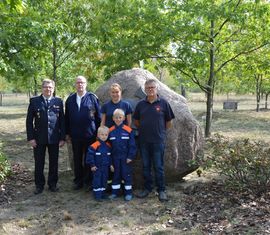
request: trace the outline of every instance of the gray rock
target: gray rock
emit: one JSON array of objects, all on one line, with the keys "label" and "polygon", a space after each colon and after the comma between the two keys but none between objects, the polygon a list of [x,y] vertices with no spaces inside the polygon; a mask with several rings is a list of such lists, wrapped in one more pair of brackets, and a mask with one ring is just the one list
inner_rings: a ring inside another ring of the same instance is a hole
[{"label": "gray rock", "polygon": [[[167,137],[165,155],[165,172],[166,182],[180,180],[181,178],[197,169],[199,165],[192,165],[190,163],[202,156],[203,140],[201,129],[198,123],[193,116],[189,109],[185,98],[173,91],[164,84],[158,81],[159,85],[159,95],[167,100],[170,104],[176,117],[173,121],[173,127],[167,133]],[[156,79],[154,75],[146,70],[136,68],[136,69],[121,71],[112,76],[107,82],[97,89],[95,93],[99,98],[102,103],[110,99],[108,92],[111,84],[115,82],[120,84],[122,88],[122,96],[124,100],[129,100],[134,109],[137,102],[145,96],[143,90],[145,81],[152,78]],[[142,168],[139,153],[134,163],[134,182],[136,186],[142,183]]]}]

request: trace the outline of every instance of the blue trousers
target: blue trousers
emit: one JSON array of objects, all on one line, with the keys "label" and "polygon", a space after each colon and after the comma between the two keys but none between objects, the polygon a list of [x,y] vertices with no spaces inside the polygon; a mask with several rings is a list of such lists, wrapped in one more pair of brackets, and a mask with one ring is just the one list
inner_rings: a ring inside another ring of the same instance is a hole
[{"label": "blue trousers", "polygon": [[140,154],[142,158],[143,164],[144,187],[146,189],[151,192],[153,188],[152,183],[153,185],[152,172],[152,165],[153,165],[155,177],[155,182],[157,189],[158,192],[163,191],[165,191],[164,162],[164,154],[165,144],[163,143],[153,143],[141,142],[140,145]]},{"label": "blue trousers", "polygon": [[94,196],[96,199],[100,199],[104,196],[107,185],[107,183],[109,172],[109,166],[107,165],[103,166],[101,166],[94,172],[93,173],[93,190]]},{"label": "blue trousers", "polygon": [[127,164],[125,158],[121,158],[119,159],[114,159],[113,161],[114,169],[114,173],[112,183],[112,194],[114,194],[118,195],[121,187],[121,181],[124,180],[124,194],[127,195],[131,195],[132,193],[132,163]]}]

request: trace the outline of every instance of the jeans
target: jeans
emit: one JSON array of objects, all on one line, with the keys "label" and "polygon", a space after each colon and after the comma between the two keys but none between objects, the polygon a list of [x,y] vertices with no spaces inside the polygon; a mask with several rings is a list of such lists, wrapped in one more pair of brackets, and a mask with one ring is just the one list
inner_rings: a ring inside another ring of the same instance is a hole
[{"label": "jeans", "polygon": [[146,189],[151,192],[153,188],[152,186],[153,182],[152,175],[151,170],[152,172],[152,164],[153,166],[155,177],[155,182],[157,189],[158,192],[165,191],[164,167],[164,152],[165,144],[163,143],[149,143],[141,142],[140,145],[140,154],[142,158],[143,164],[144,187]]}]

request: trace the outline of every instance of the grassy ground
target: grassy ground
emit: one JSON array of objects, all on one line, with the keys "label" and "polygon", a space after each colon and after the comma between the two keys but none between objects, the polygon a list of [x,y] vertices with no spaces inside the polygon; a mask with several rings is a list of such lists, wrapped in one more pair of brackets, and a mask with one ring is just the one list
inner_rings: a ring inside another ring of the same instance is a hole
[{"label": "grassy ground", "polygon": [[[200,179],[194,174],[187,176],[184,183],[178,182],[168,185],[168,194],[170,199],[169,203],[160,203],[154,193],[149,198],[141,200],[136,198],[129,203],[125,203],[122,198],[112,202],[96,203],[89,193],[82,191],[76,192],[72,191],[72,173],[67,170],[67,150],[66,146],[61,150],[59,166],[59,178],[60,192],[53,194],[46,189],[42,194],[37,196],[33,195],[34,186],[33,179],[33,169],[34,163],[31,149],[27,144],[25,130],[25,117],[27,109],[28,100],[27,96],[5,97],[3,101],[4,106],[0,108],[0,135],[4,151],[12,163],[22,169],[18,175],[14,175],[12,180],[7,183],[12,186],[13,198],[8,198],[8,203],[1,204],[0,217],[0,234],[127,234],[234,234],[270,234],[270,222],[267,214],[264,218],[264,213],[269,212],[269,198],[261,198],[257,201],[253,198],[243,199],[238,195],[225,191],[219,183],[207,184],[212,181],[212,176],[205,173]],[[270,112],[266,111],[259,113],[255,112],[255,103],[253,98],[249,96],[237,96],[232,98],[239,100],[239,109],[235,111],[223,111],[222,102],[228,98],[219,96],[215,101],[212,128],[213,133],[218,133],[232,137],[242,137],[256,139],[270,140],[268,135],[269,131]],[[205,97],[200,94],[190,94],[188,100],[189,106],[194,115],[201,124],[205,108]],[[258,219],[263,222],[253,224]],[[260,204],[262,208],[254,207]]]}]

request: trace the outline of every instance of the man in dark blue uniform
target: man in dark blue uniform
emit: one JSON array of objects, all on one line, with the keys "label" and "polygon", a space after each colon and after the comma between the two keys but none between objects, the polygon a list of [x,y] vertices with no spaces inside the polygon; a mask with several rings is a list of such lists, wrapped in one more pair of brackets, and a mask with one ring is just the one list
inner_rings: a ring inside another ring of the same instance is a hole
[{"label": "man in dark blue uniform", "polygon": [[172,121],[175,117],[170,105],[166,100],[160,97],[157,93],[158,89],[158,85],[157,81],[153,79],[150,79],[145,82],[145,90],[147,97],[139,102],[136,107],[133,115],[135,124],[138,128],[139,132],[139,142],[140,154],[142,158],[143,164],[144,186],[144,190],[137,196],[141,198],[147,197],[153,188],[152,183],[153,183],[152,174],[152,165],[153,165],[155,176],[155,181],[160,201],[167,201],[168,199],[165,190],[164,161],[164,154],[166,135],[166,130],[172,126]]},{"label": "man in dark blue uniform", "polygon": [[44,169],[46,148],[48,149],[49,159],[48,185],[50,191],[54,192],[58,191],[57,185],[58,177],[58,167],[59,145],[61,148],[64,144],[65,136],[65,127],[64,120],[63,103],[61,99],[57,97],[53,97],[55,82],[49,79],[45,79],[42,83],[42,95],[30,99],[30,103],[28,109],[26,121],[27,139],[32,147],[33,147],[35,163],[35,181],[36,189],[34,193],[38,194],[42,193],[45,184]]},{"label": "man in dark blue uniform", "polygon": [[96,95],[90,92],[86,92],[87,83],[86,78],[82,76],[77,76],[75,84],[76,90],[77,92],[70,95],[66,101],[65,110],[66,138],[69,142],[71,139],[73,153],[74,167],[74,189],[77,190],[81,188],[85,185],[89,187],[91,180],[90,174],[91,174],[89,166],[86,166],[85,156],[89,145],[93,144],[96,140],[96,136],[97,128],[99,127],[101,119],[100,107],[98,99]]}]

